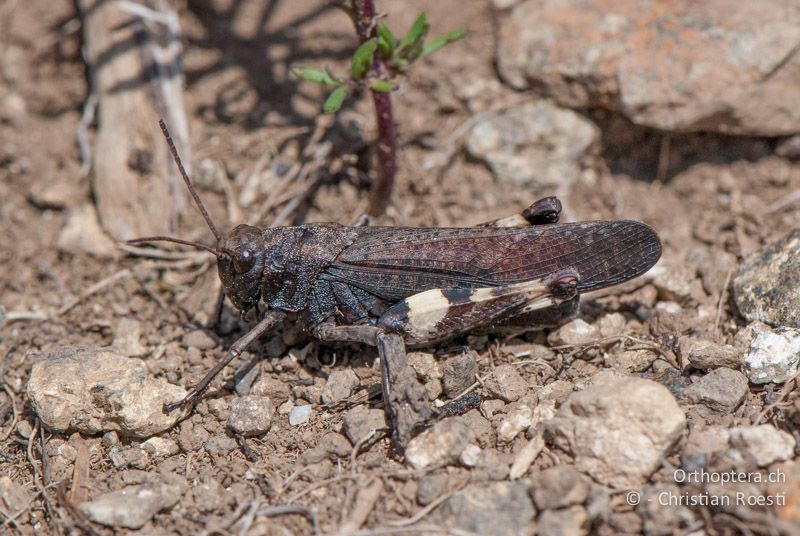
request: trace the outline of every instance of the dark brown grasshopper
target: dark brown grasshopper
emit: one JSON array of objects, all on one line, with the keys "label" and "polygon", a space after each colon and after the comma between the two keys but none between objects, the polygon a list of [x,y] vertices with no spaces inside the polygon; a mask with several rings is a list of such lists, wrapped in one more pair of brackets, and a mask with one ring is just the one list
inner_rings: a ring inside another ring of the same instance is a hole
[{"label": "dark brown grasshopper", "polygon": [[381,361],[383,396],[395,444],[402,449],[408,440],[432,415],[425,389],[417,381],[406,360],[405,346],[426,346],[480,328],[519,326],[534,329],[556,324],[575,314],[580,294],[621,283],[644,273],[656,263],[661,253],[660,239],[650,227],[637,221],[601,221],[557,224],[561,204],[554,196],[537,201],[523,213],[474,228],[428,228],[345,226],[330,222],[264,229],[240,224],[223,237],[215,227],[186,174],[163,120],[160,124],[182,176],[217,242],[216,248],[168,237],[152,237],[133,240],[138,243],[165,240],[202,248],[215,255],[225,295],[242,314],[263,303],[268,307],[255,327],[232,345],[226,357],[181,401],[165,405],[166,412],[196,403],[215,376],[268,329],[286,318],[299,323],[321,341],[351,341],[377,346]]}]

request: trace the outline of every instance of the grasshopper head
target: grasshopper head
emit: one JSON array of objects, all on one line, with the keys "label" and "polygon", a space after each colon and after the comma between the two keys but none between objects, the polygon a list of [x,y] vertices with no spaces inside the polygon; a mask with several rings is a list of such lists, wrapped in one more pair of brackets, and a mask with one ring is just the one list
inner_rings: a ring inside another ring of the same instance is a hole
[{"label": "grasshopper head", "polygon": [[217,260],[219,274],[226,295],[237,309],[244,313],[254,306],[260,298],[260,285],[268,247],[263,238],[261,230],[256,227],[247,225],[239,225],[232,230],[223,238],[218,249],[219,253]]}]

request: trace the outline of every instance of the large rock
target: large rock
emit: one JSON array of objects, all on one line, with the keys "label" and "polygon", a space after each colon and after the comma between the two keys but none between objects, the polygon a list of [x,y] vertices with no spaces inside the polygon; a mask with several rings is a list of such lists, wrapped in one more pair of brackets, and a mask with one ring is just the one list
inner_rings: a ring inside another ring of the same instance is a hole
[{"label": "large rock", "polygon": [[617,488],[638,489],[654,471],[658,469],[663,459],[682,436],[686,422],[684,414],[666,387],[652,381],[628,377],[603,377],[597,384],[573,394],[559,410],[556,417],[545,423],[545,429],[553,443],[574,456],[576,468],[587,473],[600,483]]},{"label": "large rock", "polygon": [[54,351],[33,366],[26,391],[34,409],[47,427],[57,432],[78,432],[92,434],[115,431],[125,435],[145,438],[169,429],[185,415],[185,410],[176,410],[167,415],[162,411],[163,403],[180,400],[187,394],[184,388],[150,376],[143,361],[118,355],[114,350],[89,347],[68,347]]},{"label": "large rock", "polygon": [[599,130],[591,121],[572,111],[558,107],[548,102],[541,101],[511,109],[491,113],[474,125],[466,141],[466,148],[472,156],[486,162],[493,172],[499,179],[544,189],[567,188],[580,172],[580,161],[599,140]]},{"label": "large rock", "polygon": [[443,526],[463,529],[472,533],[500,536],[513,536],[531,533],[535,509],[528,494],[527,485],[522,482],[496,482],[487,484],[470,484],[447,500],[431,514],[431,518]]},{"label": "large rock", "polygon": [[747,257],[741,266],[733,282],[733,292],[736,304],[741,314],[749,320],[763,322],[773,325],[783,325],[800,328],[800,228],[778,241]]},{"label": "large rock", "polygon": [[188,487],[186,481],[177,475],[172,475],[165,481],[129,486],[117,491],[107,493],[91,501],[79,504],[79,509],[93,521],[111,527],[137,529],[145,525],[156,513],[172,508],[179,500]]},{"label": "large rock", "polygon": [[796,91],[800,77],[800,56],[794,52],[800,43],[800,11],[795,3],[778,0],[751,2],[668,0],[530,0],[517,6],[501,26],[498,54],[500,76],[517,89],[538,88],[562,104],[580,107],[605,107],[622,113],[635,123],[669,131],[703,131],[764,136],[788,135],[800,131],[800,93]]}]

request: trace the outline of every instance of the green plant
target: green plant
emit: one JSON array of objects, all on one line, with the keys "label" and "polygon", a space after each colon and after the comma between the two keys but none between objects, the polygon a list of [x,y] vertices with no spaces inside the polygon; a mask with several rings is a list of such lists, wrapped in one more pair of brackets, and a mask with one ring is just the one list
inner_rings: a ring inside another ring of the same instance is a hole
[{"label": "green plant", "polygon": [[391,195],[396,168],[397,138],[392,109],[391,92],[397,88],[396,81],[399,76],[403,75],[412,63],[463,37],[467,31],[463,29],[457,29],[425,43],[430,28],[425,13],[420,15],[405,35],[400,39],[382,22],[378,19],[373,0],[351,0],[348,6],[341,6],[352,18],[360,44],[352,56],[350,74],[345,77],[335,75],[325,69],[310,67],[294,69],[294,73],[301,79],[332,88],[322,107],[325,112],[334,113],[340,110],[346,99],[357,91],[368,89],[372,96],[376,115],[377,133],[377,153],[380,175],[373,185],[368,213],[375,216],[383,213]]}]

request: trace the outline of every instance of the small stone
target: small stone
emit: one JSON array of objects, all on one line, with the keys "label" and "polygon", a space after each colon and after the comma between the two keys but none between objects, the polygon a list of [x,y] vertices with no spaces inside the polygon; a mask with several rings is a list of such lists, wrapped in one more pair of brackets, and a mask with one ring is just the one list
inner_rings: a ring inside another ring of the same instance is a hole
[{"label": "small stone", "polygon": [[307,451],[301,456],[300,461],[303,465],[316,464],[329,457],[343,458],[347,456],[351,453],[352,447],[346,438],[340,434],[334,432],[330,432],[321,437],[314,448]]},{"label": "small stone", "polygon": [[473,434],[470,428],[461,420],[457,418],[447,418],[437,423],[431,428],[421,433],[410,441],[405,452],[406,462],[416,469],[445,465],[456,461],[466,446],[474,442]]},{"label": "small stone", "polygon": [[9,123],[18,127],[23,121],[28,114],[28,110],[26,101],[19,93],[11,91],[7,91],[0,98],[0,123]]},{"label": "small stone", "polygon": [[788,328],[778,328],[773,331],[768,329],[756,329],[754,337],[744,356],[744,370],[751,382],[756,384],[773,383],[783,383],[791,379],[797,374],[800,363],[800,329]]},{"label": "small stone", "polygon": [[30,505],[30,496],[24,487],[14,481],[9,477],[4,475],[0,477],[0,505],[2,505],[3,512],[7,514],[14,514],[20,511],[24,512],[17,518],[17,522],[21,524],[27,522],[29,515],[25,510]]},{"label": "small stone", "polygon": [[145,525],[156,513],[170,509],[177,503],[188,486],[185,481],[173,475],[169,483],[153,484],[146,484],[130,486],[118,491],[107,493],[91,501],[79,504],[79,509],[93,521],[108,526],[116,528],[121,527],[132,529],[138,529]]},{"label": "small stone", "polygon": [[474,444],[466,445],[459,458],[460,463],[466,467],[473,467],[477,466],[480,460],[482,453],[482,449],[478,446]]},{"label": "small stone", "polygon": [[585,503],[589,495],[589,483],[583,475],[570,466],[564,465],[556,465],[537,474],[533,478],[531,484],[531,495],[536,506],[539,510],[558,509],[576,505],[581,505]]},{"label": "small stone", "polygon": [[759,426],[731,428],[729,432],[730,444],[744,455],[746,459],[753,460],[759,467],[765,467],[777,462],[785,461],[794,457],[795,439],[789,434],[776,428],[768,423]]},{"label": "small stone", "polygon": [[579,345],[589,343],[595,341],[601,337],[597,328],[581,319],[575,319],[560,327],[559,329],[551,333],[548,337],[548,342],[554,346]]},{"label": "small stone", "polygon": [[521,404],[509,411],[507,415],[500,424],[498,428],[497,435],[498,442],[503,443],[511,442],[520,432],[527,429],[533,422],[533,412],[528,405]]},{"label": "small stone", "polygon": [[247,396],[235,398],[231,404],[230,411],[227,424],[230,429],[236,433],[246,437],[251,436],[261,435],[265,433],[270,429],[272,423],[273,407],[270,398],[254,395],[247,395]]},{"label": "small stone", "polygon": [[164,379],[151,377],[143,361],[118,355],[113,349],[102,349],[91,347],[68,347],[55,350],[33,366],[27,388],[28,397],[40,418],[50,429],[60,432],[76,431],[87,434],[96,434],[114,430],[124,435],[145,438],[172,428],[176,422],[185,416],[186,410],[179,409],[166,416],[162,410],[164,402],[180,400],[187,394],[182,387],[170,384]]},{"label": "small stone", "polygon": [[297,426],[308,423],[309,420],[312,413],[312,405],[301,405],[299,406],[294,406],[289,414],[289,424],[293,426]]},{"label": "small stone", "polygon": [[731,413],[739,407],[745,399],[749,391],[747,378],[738,371],[727,368],[716,368],[682,391],[682,396],[693,403],[702,404],[717,412],[724,413]]},{"label": "small stone", "polygon": [[421,506],[426,506],[447,492],[449,484],[449,475],[445,472],[431,472],[420,477],[417,490],[417,501]]},{"label": "small stone", "polygon": [[659,354],[653,350],[645,348],[633,350],[623,350],[613,356],[613,362],[614,366],[628,372],[643,372],[649,369],[654,361],[659,358]]},{"label": "small stone", "polygon": [[655,276],[652,281],[653,286],[657,289],[659,299],[663,301],[682,303],[686,304],[693,301],[693,283],[697,281],[697,275],[696,271],[682,263],[673,262],[657,271]]},{"label": "small stone", "polygon": [[343,425],[344,431],[350,441],[354,445],[364,438],[374,430],[382,430],[387,428],[385,412],[380,409],[368,409],[363,406],[357,406],[346,413],[343,419]]},{"label": "small stone", "polygon": [[235,439],[224,434],[217,434],[208,438],[203,445],[203,449],[212,456],[224,455],[237,449],[238,445]]},{"label": "small stone", "polygon": [[189,420],[181,422],[178,438],[178,444],[183,452],[192,452],[199,449],[209,439],[210,435],[208,431],[200,424],[196,424]]},{"label": "small stone", "polygon": [[225,507],[225,490],[221,484],[215,479],[210,477],[205,477],[192,486],[192,504],[201,512],[208,513],[220,510]]},{"label": "small stone", "polygon": [[129,357],[142,357],[148,353],[147,347],[141,344],[142,326],[140,321],[130,318],[124,317],[119,320],[114,331],[114,339],[112,346],[123,355]]},{"label": "small stone", "polygon": [[637,490],[658,467],[683,434],[686,422],[684,414],[667,388],[653,381],[628,377],[606,377],[601,381],[573,394],[559,409],[557,415],[545,423],[545,430],[552,443],[573,455],[577,469],[588,474],[603,485]]},{"label": "small stone", "polygon": [[489,113],[475,123],[467,137],[465,146],[470,155],[485,162],[500,180],[542,188],[567,188],[580,171],[580,161],[598,143],[600,135],[599,129],[585,117],[570,110],[558,107],[547,101],[539,101],[510,109]]},{"label": "small stone", "polygon": [[87,253],[98,258],[115,258],[120,254],[114,242],[102,229],[93,206],[89,204],[84,204],[72,210],[66,224],[62,230],[57,241],[57,246],[60,250],[72,253]]},{"label": "small stone", "polygon": [[589,533],[587,525],[588,517],[586,510],[580,506],[573,506],[562,510],[549,510],[542,512],[538,520],[536,532],[537,536],[559,536],[567,534],[578,536]]},{"label": "small stone", "polygon": [[732,345],[728,345],[718,344],[714,342],[689,336],[684,336],[679,339],[678,346],[678,351],[682,359],[690,364],[695,368],[704,370],[725,367],[733,369],[739,369],[742,363],[742,352]]},{"label": "small stone", "polygon": [[517,400],[528,393],[529,386],[519,373],[516,366],[508,364],[504,364],[496,367],[485,383],[490,392],[499,398],[507,402],[512,402]]},{"label": "small stone", "polygon": [[530,468],[543,449],[545,445],[543,434],[541,431],[537,431],[524,447],[517,452],[509,471],[509,480],[515,480],[521,478]]},{"label": "small stone", "polygon": [[345,400],[351,396],[355,388],[360,384],[360,380],[352,369],[349,368],[341,370],[336,370],[329,375],[326,385],[322,388],[321,398],[323,403],[329,405]]},{"label": "small stone", "polygon": [[202,330],[194,330],[183,335],[182,340],[183,344],[188,348],[196,348],[202,350],[209,350],[214,349],[217,345],[216,341],[207,333]]},{"label": "small stone", "polygon": [[646,487],[642,490],[637,510],[643,521],[643,534],[674,534],[685,531],[687,527],[693,526],[697,521],[697,516],[685,503],[677,504],[659,499],[666,497],[682,497],[683,490],[674,484],[658,483]]},{"label": "small stone", "polygon": [[420,380],[426,382],[432,379],[439,380],[444,376],[439,367],[434,355],[426,352],[409,352],[407,356],[409,365],[413,368]]},{"label": "small stone", "polygon": [[608,338],[620,336],[624,334],[626,330],[627,321],[624,315],[620,313],[612,313],[603,316],[597,321],[596,326],[599,332],[600,338]]},{"label": "small stone", "polygon": [[141,446],[143,450],[147,452],[156,459],[178,454],[180,450],[178,444],[174,441],[168,438],[156,437],[152,437],[144,442]]},{"label": "small stone", "polygon": [[472,533],[496,536],[515,536],[532,533],[535,510],[527,492],[527,485],[521,482],[492,482],[487,484],[470,484],[448,499],[431,514],[431,518],[442,526],[461,529]]},{"label": "small stone", "polygon": [[[253,386],[256,381],[261,375],[261,369],[257,364],[252,364],[234,373],[234,389],[237,395],[242,396],[253,394],[261,394],[252,392]],[[189,347],[187,354],[197,353],[198,361],[202,360],[202,351],[195,347]],[[191,359],[190,354],[190,363],[194,364]],[[260,396],[269,396],[262,394]]]},{"label": "small stone", "polygon": [[729,435],[728,429],[722,426],[712,425],[713,426],[701,427],[696,426],[691,428],[682,452],[682,456],[690,456],[699,455],[706,456],[712,453],[728,449]]},{"label": "small stone", "polygon": [[267,373],[260,375],[251,388],[249,394],[268,397],[278,405],[289,399],[291,395],[291,388],[286,382],[279,379],[273,374]]},{"label": "small stone", "polygon": [[277,409],[277,413],[280,415],[290,415],[294,405],[293,401],[290,399],[282,403]]},{"label": "small stone", "polygon": [[474,383],[478,368],[474,353],[468,352],[448,359],[445,363],[443,375],[443,382],[444,394],[449,398],[454,398],[460,394]]},{"label": "small stone", "polygon": [[796,229],[778,241],[747,257],[741,265],[732,285],[736,305],[744,317],[751,321],[760,321],[775,326],[784,326],[800,328],[800,229]]}]

